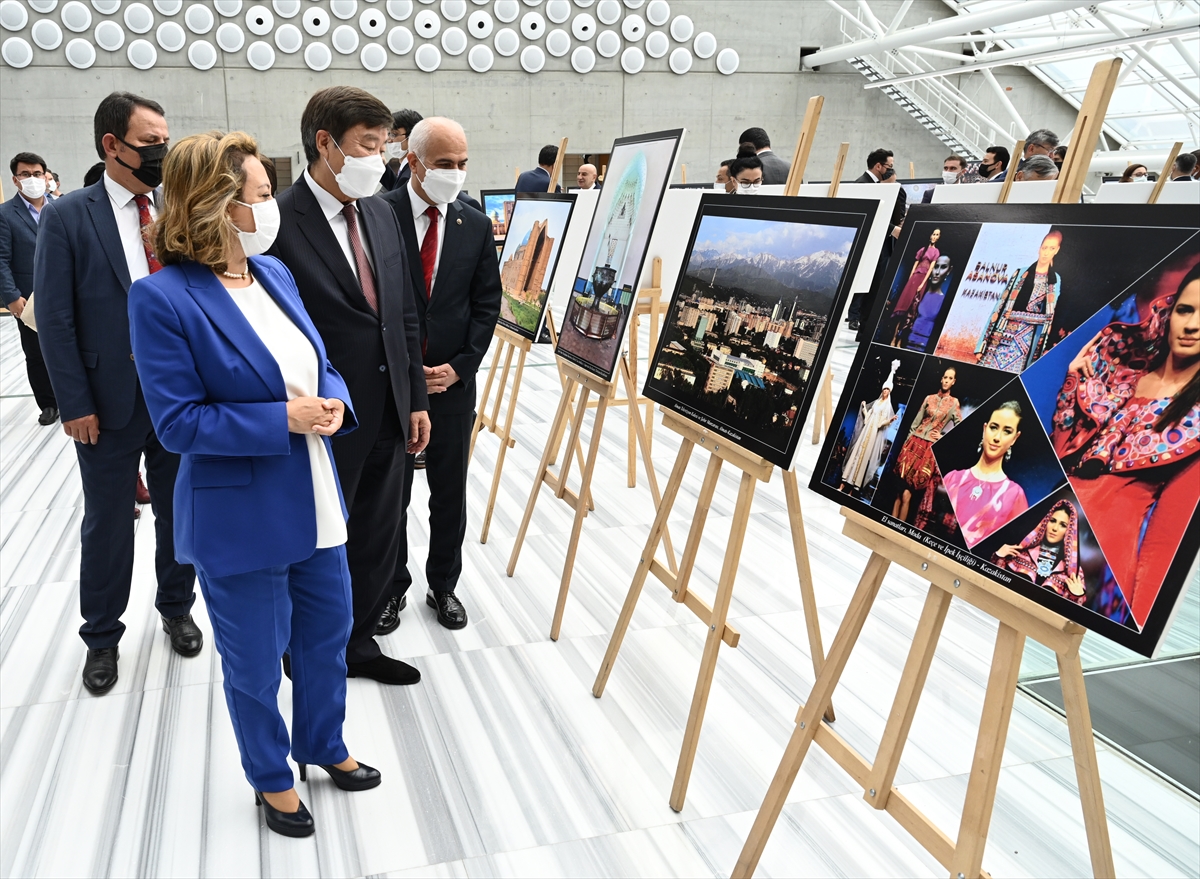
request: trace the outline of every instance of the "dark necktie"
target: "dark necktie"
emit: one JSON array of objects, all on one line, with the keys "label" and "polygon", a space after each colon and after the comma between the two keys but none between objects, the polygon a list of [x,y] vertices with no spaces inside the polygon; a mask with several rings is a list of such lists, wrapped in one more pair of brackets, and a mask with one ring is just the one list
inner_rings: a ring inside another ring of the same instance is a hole
[{"label": "dark necktie", "polygon": [[150,214],[148,196],[143,194],[133,196],[138,212],[140,234],[150,273],[155,273],[163,267],[155,255],[150,240],[150,228],[153,221]]},{"label": "dark necktie", "polygon": [[433,276],[437,258],[438,242],[438,227],[440,216],[439,209],[435,206],[431,206],[424,212],[429,221],[429,227],[422,242],[420,250],[427,300],[431,297]]},{"label": "dark necktie", "polygon": [[354,203],[349,203],[343,207],[342,214],[346,221],[349,239],[357,270],[361,290],[365,299],[372,310],[378,314],[378,305],[375,281],[370,265],[367,260],[358,230],[356,209]]}]

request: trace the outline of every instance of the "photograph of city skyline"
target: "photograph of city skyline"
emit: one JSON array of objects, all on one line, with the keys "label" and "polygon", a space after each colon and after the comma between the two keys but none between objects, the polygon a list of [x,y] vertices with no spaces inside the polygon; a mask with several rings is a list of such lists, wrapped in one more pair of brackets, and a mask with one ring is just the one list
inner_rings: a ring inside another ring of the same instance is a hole
[{"label": "photograph of city skyline", "polygon": [[832,215],[817,211],[779,209],[775,198],[771,208],[717,202],[713,204],[706,198],[644,388],[647,396],[781,466],[788,466],[820,365],[825,338],[853,273],[851,262],[857,260],[856,238],[866,228],[869,212]]}]

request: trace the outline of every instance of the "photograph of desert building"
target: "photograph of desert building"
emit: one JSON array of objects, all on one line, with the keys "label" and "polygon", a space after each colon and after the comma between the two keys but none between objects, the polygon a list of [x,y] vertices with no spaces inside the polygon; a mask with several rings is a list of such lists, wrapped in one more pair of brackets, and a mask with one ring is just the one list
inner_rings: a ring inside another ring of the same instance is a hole
[{"label": "photograph of desert building", "polygon": [[539,193],[531,197],[523,194],[514,204],[504,247],[500,255],[500,269],[503,295],[499,320],[502,325],[529,339],[536,339],[543,318],[561,245],[574,204],[575,195],[545,194]]}]

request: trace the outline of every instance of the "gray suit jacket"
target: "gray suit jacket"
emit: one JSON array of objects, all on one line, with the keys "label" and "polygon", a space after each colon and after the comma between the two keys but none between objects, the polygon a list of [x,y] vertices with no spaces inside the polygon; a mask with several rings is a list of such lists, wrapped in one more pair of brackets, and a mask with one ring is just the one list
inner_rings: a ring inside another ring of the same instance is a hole
[{"label": "gray suit jacket", "polygon": [[33,289],[33,270],[37,231],[37,226],[23,198],[18,194],[0,205],[0,298],[6,306],[22,297],[28,297]]},{"label": "gray suit jacket", "polygon": [[767,150],[758,154],[758,157],[763,164],[763,184],[768,185],[786,184],[790,169],[790,163],[780,157],[771,150]]}]

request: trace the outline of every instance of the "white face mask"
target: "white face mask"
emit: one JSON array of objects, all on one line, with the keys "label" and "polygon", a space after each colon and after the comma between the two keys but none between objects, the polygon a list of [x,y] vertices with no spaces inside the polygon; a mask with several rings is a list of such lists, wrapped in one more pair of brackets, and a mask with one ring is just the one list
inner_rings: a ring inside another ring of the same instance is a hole
[{"label": "white face mask", "polygon": [[942,176],[943,182],[946,184],[954,184],[958,179],[958,172],[947,171],[943,171]]},{"label": "white face mask", "polygon": [[273,198],[266,201],[250,204],[238,201],[235,203],[248,207],[252,212],[255,228],[253,232],[247,232],[235,227],[244,254],[248,257],[260,255],[268,250],[275,241],[280,225],[280,213],[278,204]]},{"label": "white face mask", "polygon": [[347,157],[335,141],[336,146],[344,157],[343,169],[335,175],[335,180],[343,194],[352,199],[365,198],[374,194],[380,184],[380,180],[385,170],[385,164],[381,156],[377,154],[363,157]]},{"label": "white face mask", "polygon": [[48,191],[52,193],[57,192],[58,186],[57,181],[51,177],[47,181],[47,187]]},{"label": "white face mask", "polygon": [[438,204],[448,204],[456,199],[466,180],[466,172],[455,169],[426,169],[424,178],[420,180],[421,185],[428,198]]},{"label": "white face mask", "polygon": [[738,188],[734,191],[739,195],[756,195],[760,193],[761,183],[740,183],[739,181]]},{"label": "white face mask", "polygon": [[389,159],[395,159],[400,160],[404,159],[407,154],[407,148],[400,142],[388,142],[385,147],[386,153]]},{"label": "white face mask", "polygon": [[30,199],[37,199],[42,197],[46,191],[46,182],[43,177],[30,177],[21,179],[20,186],[22,193]]}]

